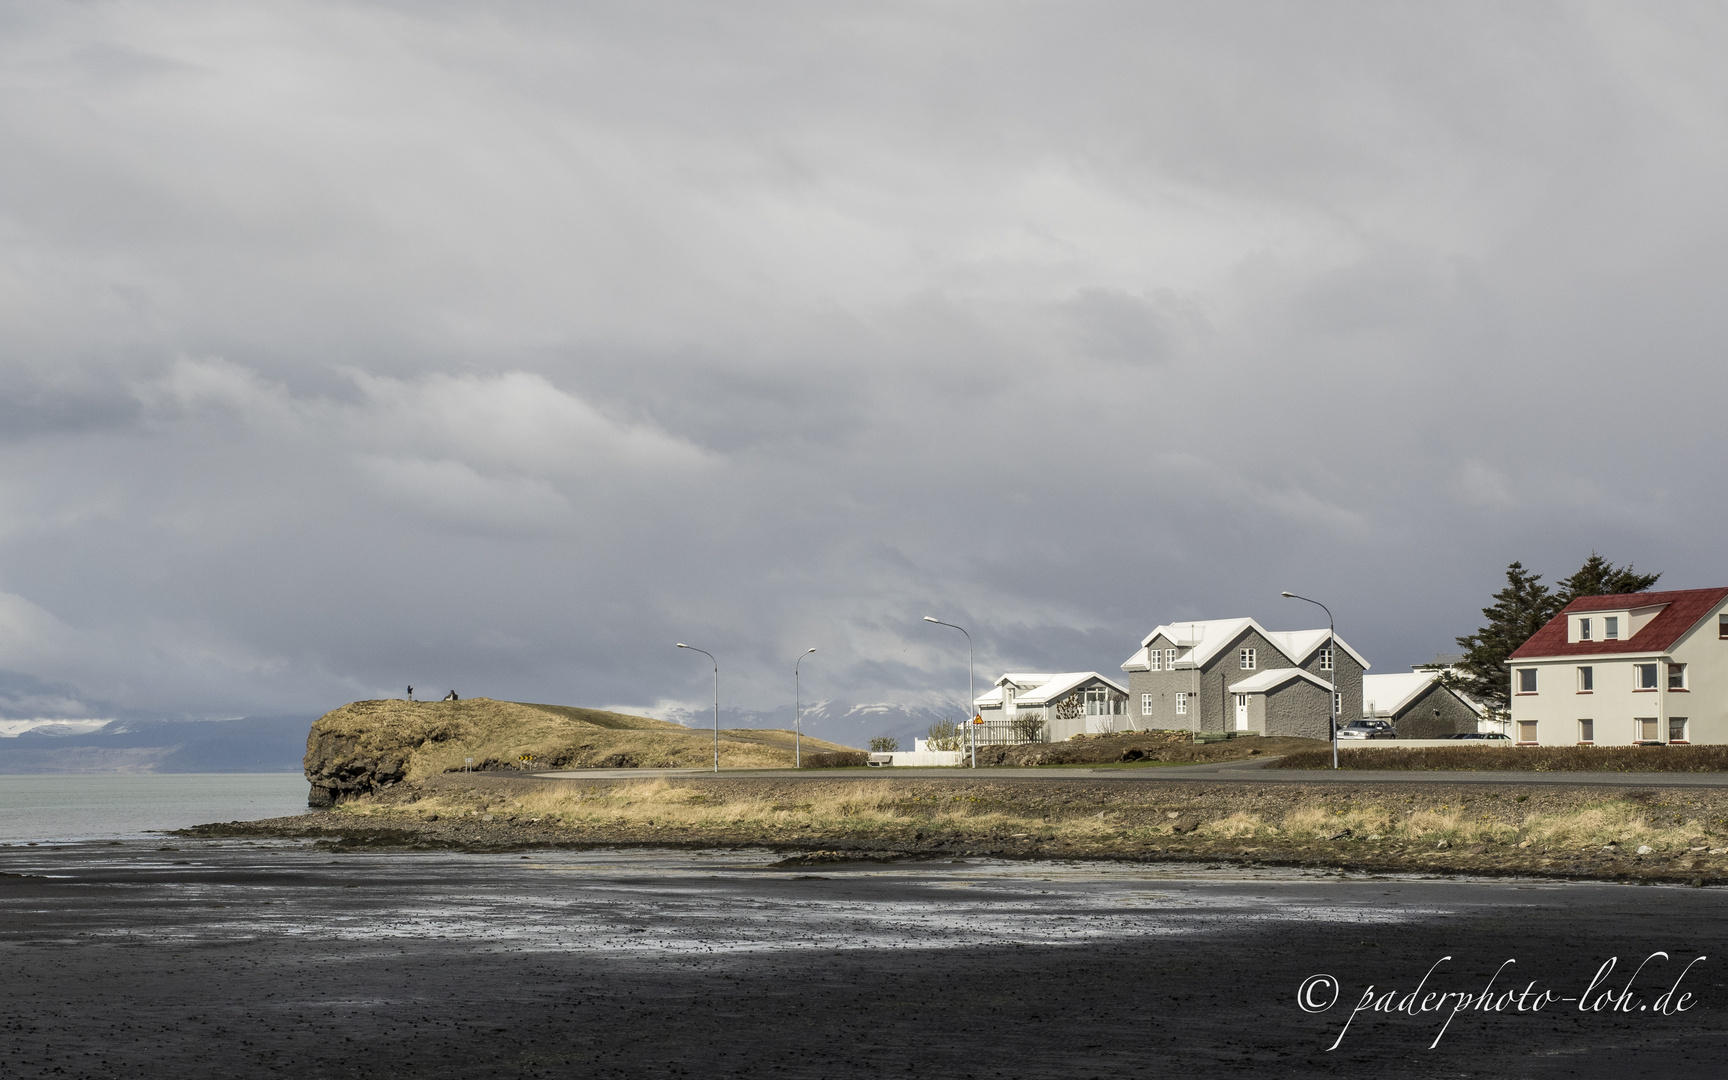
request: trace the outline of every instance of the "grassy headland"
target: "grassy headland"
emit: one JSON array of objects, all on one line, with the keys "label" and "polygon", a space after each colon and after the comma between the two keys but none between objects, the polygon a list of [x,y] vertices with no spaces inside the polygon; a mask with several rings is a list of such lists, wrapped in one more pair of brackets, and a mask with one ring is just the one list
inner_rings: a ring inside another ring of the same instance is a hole
[{"label": "grassy headland", "polygon": [[[477,772],[520,769],[522,756],[531,754],[534,768],[674,768],[711,764],[715,748],[714,733],[651,718],[598,710],[477,698],[458,702],[359,701],[331,711],[312,724],[304,765],[315,796],[323,790],[331,801],[374,792],[385,786],[470,769]],[[793,760],[793,733],[769,730],[722,731],[719,743],[721,768],[789,767]],[[808,737],[803,740],[805,753],[845,751],[851,749]]]}]

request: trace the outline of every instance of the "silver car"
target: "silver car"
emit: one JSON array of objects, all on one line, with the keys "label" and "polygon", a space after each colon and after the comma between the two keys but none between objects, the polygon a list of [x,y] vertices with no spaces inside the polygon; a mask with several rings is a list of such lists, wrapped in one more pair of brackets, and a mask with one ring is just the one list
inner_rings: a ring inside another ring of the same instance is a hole
[{"label": "silver car", "polygon": [[1337,737],[1341,740],[1396,739],[1396,733],[1391,723],[1383,720],[1358,720],[1338,728]]}]

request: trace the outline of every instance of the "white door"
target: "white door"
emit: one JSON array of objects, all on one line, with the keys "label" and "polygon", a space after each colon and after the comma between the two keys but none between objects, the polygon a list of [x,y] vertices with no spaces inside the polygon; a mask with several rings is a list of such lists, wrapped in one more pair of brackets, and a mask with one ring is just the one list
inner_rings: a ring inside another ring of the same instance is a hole
[{"label": "white door", "polygon": [[1248,719],[1248,695],[1238,693],[1235,697],[1235,726],[1237,731],[1247,731],[1249,726]]}]

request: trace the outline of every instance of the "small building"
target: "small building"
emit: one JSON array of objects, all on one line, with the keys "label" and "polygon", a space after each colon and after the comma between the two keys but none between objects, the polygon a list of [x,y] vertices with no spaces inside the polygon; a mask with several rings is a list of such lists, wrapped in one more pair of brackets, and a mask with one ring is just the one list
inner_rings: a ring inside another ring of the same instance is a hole
[{"label": "small building", "polygon": [[1510,708],[1514,739],[1521,745],[1600,745],[1728,743],[1728,587],[1576,598],[1510,655]]},{"label": "small building", "polygon": [[[1167,623],[1152,630],[1121,668],[1128,673],[1130,714],[1141,728],[1329,738],[1328,722],[1335,706],[1341,724],[1361,715],[1362,679],[1370,664],[1341,638],[1330,638],[1328,630],[1268,631],[1251,618]],[[1328,701],[1328,688],[1336,684],[1335,699]]]},{"label": "small building", "polygon": [[1486,710],[1470,698],[1443,684],[1436,670],[1414,670],[1407,673],[1365,675],[1363,679],[1363,719],[1390,721],[1400,739],[1431,739],[1478,732]]},{"label": "small building", "polygon": [[[1070,672],[1066,673],[1006,673],[995,681],[992,689],[976,699],[973,705],[984,722],[978,736],[980,745],[1001,745],[1029,741],[1060,742],[1079,734],[1099,734],[1129,729],[1128,688],[1096,672]],[[1038,736],[1029,740],[1025,735],[1037,726]]]}]

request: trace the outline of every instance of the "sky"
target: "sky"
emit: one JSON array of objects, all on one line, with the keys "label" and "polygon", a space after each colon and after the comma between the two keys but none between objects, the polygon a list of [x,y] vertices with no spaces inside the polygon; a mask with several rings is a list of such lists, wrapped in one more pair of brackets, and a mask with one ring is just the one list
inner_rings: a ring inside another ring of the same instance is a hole
[{"label": "sky", "polygon": [[1727,584],[1728,489],[1722,450],[1728,308],[1728,11],[1718,4],[1038,3],[151,3],[0,3],[0,720],[317,714],[352,699],[446,692],[688,715],[712,701],[713,670],[682,641],[716,654],[727,710],[789,706],[796,658],[806,699],[938,705],[965,695],[966,641],[925,614],[970,630],[980,688],[1001,671],[1116,670],[1162,621],[1250,616],[1277,630],[1324,624],[1285,589],[1327,602],[1343,637],[1386,672],[1453,650],[1515,559],[1558,579],[1596,550],[1681,588]]}]

